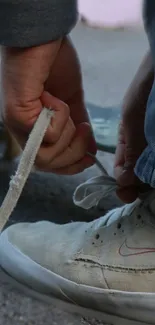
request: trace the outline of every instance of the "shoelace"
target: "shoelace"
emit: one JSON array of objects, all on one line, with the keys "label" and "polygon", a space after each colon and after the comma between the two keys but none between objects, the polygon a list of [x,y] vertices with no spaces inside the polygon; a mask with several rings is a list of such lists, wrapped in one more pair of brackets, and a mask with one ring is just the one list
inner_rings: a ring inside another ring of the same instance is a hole
[{"label": "shoelace", "polygon": [[82,208],[87,210],[92,208],[98,205],[100,201],[108,197],[112,192],[116,192],[117,186],[115,179],[114,179],[108,175],[104,175],[90,179],[84,183],[79,185],[76,189],[73,196],[73,200],[74,204]]},{"label": "shoelace", "polygon": [[[38,151],[44,136],[49,125],[52,117],[54,116],[54,112],[50,109],[44,108],[40,114],[30,134],[24,150],[20,159],[20,161],[15,174],[11,179],[8,191],[0,208],[0,231],[2,230],[8,220],[16,205],[19,199],[24,186],[31,171]],[[110,192],[116,189],[116,183],[114,179],[108,175],[106,171],[102,165],[97,158],[93,156],[95,160],[97,165],[100,169],[104,176],[98,177],[98,183],[96,177],[96,182],[91,180],[79,186],[76,190],[74,194],[74,203],[77,205],[87,209],[97,204],[101,198],[105,196]],[[98,190],[88,194],[87,190],[93,189],[94,185],[98,187]]]}]

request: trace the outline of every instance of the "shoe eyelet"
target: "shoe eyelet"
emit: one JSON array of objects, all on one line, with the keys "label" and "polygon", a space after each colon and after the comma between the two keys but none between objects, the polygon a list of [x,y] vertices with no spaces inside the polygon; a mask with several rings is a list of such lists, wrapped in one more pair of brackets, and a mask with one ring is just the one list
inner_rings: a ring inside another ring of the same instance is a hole
[{"label": "shoe eyelet", "polygon": [[121,229],[122,226],[121,223],[118,223],[117,226],[118,229]]},{"label": "shoe eyelet", "polygon": [[96,239],[97,241],[100,237],[99,233],[98,235],[97,233],[95,237]]}]

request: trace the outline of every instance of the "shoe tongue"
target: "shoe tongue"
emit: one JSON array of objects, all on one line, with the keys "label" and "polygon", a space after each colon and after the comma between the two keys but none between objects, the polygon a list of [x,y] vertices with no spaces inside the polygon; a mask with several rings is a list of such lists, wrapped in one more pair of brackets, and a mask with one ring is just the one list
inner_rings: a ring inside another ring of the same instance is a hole
[{"label": "shoe tongue", "polygon": [[116,191],[117,186],[116,183],[115,179],[109,176],[105,175],[104,176],[96,177],[89,180],[77,187],[77,188],[74,193],[73,198],[74,203],[78,206],[85,209],[89,209],[98,205],[101,200],[102,199],[108,196],[112,191]]}]

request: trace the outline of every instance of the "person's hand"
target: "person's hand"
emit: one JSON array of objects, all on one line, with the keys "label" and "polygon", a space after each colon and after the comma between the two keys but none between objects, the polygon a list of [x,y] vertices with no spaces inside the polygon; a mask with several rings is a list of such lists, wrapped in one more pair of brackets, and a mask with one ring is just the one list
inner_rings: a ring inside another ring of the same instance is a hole
[{"label": "person's hand", "polygon": [[1,91],[2,95],[3,119],[7,127],[15,137],[23,149],[28,136],[43,106],[51,108],[55,111],[55,115],[47,132],[36,159],[36,166],[41,170],[63,174],[74,174],[82,171],[94,163],[93,159],[87,155],[88,151],[94,154],[96,153],[96,146],[88,116],[84,105],[82,81],[80,67],[76,52],[69,39],[65,38],[64,40],[55,41],[45,45],[27,49],[16,49],[2,48],[1,76]]},{"label": "person's hand", "polygon": [[[127,203],[133,202],[138,196],[139,191],[141,184],[140,180],[135,176],[134,169],[136,162],[146,145],[144,133],[144,121],[145,107],[135,105],[132,102],[132,105],[126,106],[124,104],[124,109],[121,124],[120,122],[119,129],[118,143],[117,145],[115,159],[114,174],[118,184],[120,188],[117,193],[121,200]],[[143,112],[141,111],[143,108]]]},{"label": "person's hand", "polygon": [[117,183],[120,188],[117,193],[121,200],[127,203],[133,202],[138,196],[139,192],[145,190],[146,185],[141,182],[136,176],[134,172],[134,168],[138,158],[146,146],[146,142],[144,132],[144,126],[146,106],[149,94],[152,86],[153,80],[153,73],[152,60],[149,54],[144,60],[136,76],[127,92],[123,102],[122,119],[119,128],[119,133],[118,142],[116,150],[114,172]]}]

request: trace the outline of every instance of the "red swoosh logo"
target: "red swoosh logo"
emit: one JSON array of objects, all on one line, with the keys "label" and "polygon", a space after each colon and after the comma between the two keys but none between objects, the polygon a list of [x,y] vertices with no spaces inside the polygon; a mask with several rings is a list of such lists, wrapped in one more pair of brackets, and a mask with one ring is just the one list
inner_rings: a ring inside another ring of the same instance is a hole
[{"label": "red swoosh logo", "polygon": [[125,240],[121,246],[120,246],[119,250],[119,254],[124,257],[140,255],[145,254],[151,253],[155,253],[155,246],[154,248],[142,247],[139,248],[135,247],[131,247],[127,244],[127,240],[125,238]]}]

